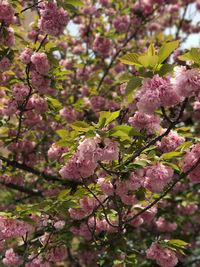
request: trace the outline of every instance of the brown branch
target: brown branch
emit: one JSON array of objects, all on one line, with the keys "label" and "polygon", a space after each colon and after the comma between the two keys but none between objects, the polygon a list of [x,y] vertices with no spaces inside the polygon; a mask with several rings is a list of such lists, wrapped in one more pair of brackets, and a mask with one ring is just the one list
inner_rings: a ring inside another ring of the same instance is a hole
[{"label": "brown branch", "polygon": [[139,149],[129,158],[123,163],[122,164],[122,165],[126,165],[130,163],[134,160],[146,149],[155,144],[156,144],[157,141],[161,141],[163,137],[168,135],[171,130],[178,124],[180,119],[182,116],[188,101],[187,97],[183,102],[180,112],[178,116],[175,121],[172,122],[164,133],[158,136],[152,140],[145,146]]},{"label": "brown branch", "polygon": [[1,160],[6,163],[7,163],[7,165],[14,167],[14,168],[22,170],[30,173],[42,178],[47,181],[59,182],[61,185],[68,186],[72,188],[75,188],[78,184],[78,183],[67,181],[62,180],[60,179],[56,176],[50,175],[28,166],[24,164],[18,162],[14,160],[11,160],[0,155],[0,160]]},{"label": "brown branch", "polygon": [[169,123],[173,123],[167,115],[164,107],[161,107],[161,109],[164,119]]},{"label": "brown branch", "polygon": [[34,7],[37,7],[38,4],[44,1],[45,0],[40,0],[42,1],[39,1],[30,6],[27,7],[21,10],[20,13],[15,13],[15,16],[19,16],[17,15],[21,14],[26,11]]},{"label": "brown branch", "polygon": [[105,70],[101,79],[97,87],[97,92],[101,90],[100,89],[105,79],[113,65],[115,61],[122,51],[132,39],[136,37],[137,33],[141,31],[141,26],[143,26],[148,22],[151,20],[151,16],[157,9],[158,8],[154,9],[152,13],[141,23],[140,27],[137,27],[135,31],[126,39],[124,43],[116,52],[111,60],[109,64]]},{"label": "brown branch", "polygon": [[[23,117],[24,112],[28,111],[27,110],[26,107],[30,98],[32,94],[33,88],[30,81],[30,71],[32,63],[31,62],[26,65],[25,73],[26,75],[26,80],[29,88],[29,92],[21,106],[19,107],[20,111],[19,116],[19,120],[18,125],[17,134],[13,141],[17,142],[20,136],[21,132]],[[47,33],[40,43],[39,47],[37,48],[35,52],[38,52],[41,48],[45,42],[48,36],[48,34]]]},{"label": "brown branch", "polygon": [[103,204],[100,200],[93,192],[84,182],[83,180],[83,183],[84,187],[88,190],[97,201],[101,207],[102,207],[103,211],[106,221],[110,226],[114,228],[118,228],[118,225],[115,225],[110,222],[107,216],[105,208]]},{"label": "brown branch", "polygon": [[8,188],[19,191],[20,192],[33,196],[42,196],[42,192],[37,190],[32,190],[29,188],[21,186],[16,184],[3,182],[4,181],[0,181],[0,184]]},{"label": "brown branch", "polygon": [[175,37],[177,40],[179,38],[179,34],[183,24],[185,18],[186,12],[187,14],[188,5],[189,4],[187,4],[184,9],[183,15],[181,19],[177,28],[177,31]]}]

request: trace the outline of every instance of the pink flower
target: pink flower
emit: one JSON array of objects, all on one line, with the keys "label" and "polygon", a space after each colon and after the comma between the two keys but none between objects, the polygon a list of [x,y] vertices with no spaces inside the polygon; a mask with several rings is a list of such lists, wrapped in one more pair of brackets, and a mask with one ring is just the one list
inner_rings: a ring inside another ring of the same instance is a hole
[{"label": "pink flower", "polygon": [[95,110],[95,111],[104,109],[104,108],[106,104],[106,99],[104,97],[98,96],[93,96],[92,98],[91,96],[90,102],[92,109]]},{"label": "pink flower", "polygon": [[14,14],[14,10],[12,6],[12,5],[9,4],[8,1],[4,0],[0,2],[0,21],[3,22],[8,25],[14,23],[15,19]]},{"label": "pink flower", "polygon": [[147,15],[151,13],[152,11],[152,5],[153,5],[151,1],[152,0],[148,1],[150,0],[137,0],[134,4],[134,11],[136,12],[140,11],[145,15]]},{"label": "pink flower", "polygon": [[157,74],[150,79],[146,79],[139,92],[137,93],[136,98],[138,99],[137,106],[139,110],[140,111],[149,114],[153,114],[154,110],[161,106],[171,106],[175,105],[181,101],[181,99],[174,90],[171,84],[169,79],[164,78],[160,77]]},{"label": "pink flower", "polygon": [[173,169],[167,166],[166,166],[159,163],[156,164],[146,168],[145,178],[144,183],[144,187],[155,193],[160,193],[164,188],[171,180],[173,176]]},{"label": "pink flower", "polygon": [[28,232],[32,230],[32,226],[27,223],[26,222],[17,220],[4,217],[1,216],[0,219],[0,238],[3,239],[13,238],[23,236]]},{"label": "pink flower", "polygon": [[[200,144],[197,144],[193,146],[191,150],[187,151],[185,155],[182,164],[183,162],[182,168],[184,172],[187,172],[190,168],[196,164],[200,157]],[[194,170],[190,172],[188,176],[189,180],[195,183],[199,183],[200,181],[200,163]]]},{"label": "pink flower", "polygon": [[190,204],[185,205],[187,206],[179,205],[176,207],[176,211],[180,214],[185,215],[193,215],[197,210],[198,212],[198,205],[197,205],[193,203],[188,203]]},{"label": "pink flower", "polygon": [[80,160],[85,159],[96,161],[109,161],[118,159],[119,151],[119,145],[116,141],[112,141],[111,139],[106,138],[102,141],[98,138],[87,138],[89,139],[85,139],[83,142],[82,141],[78,147],[78,151],[79,157]]},{"label": "pink flower", "polygon": [[109,4],[109,0],[100,0],[101,5],[105,7],[107,7]]},{"label": "pink flower", "polygon": [[31,57],[31,62],[33,63],[36,70],[38,72],[43,75],[47,74],[50,68],[49,62],[46,54],[45,53],[41,53],[38,52],[34,53]]},{"label": "pink flower", "polygon": [[171,232],[176,230],[177,228],[177,224],[175,223],[171,223],[167,221],[162,217],[161,217],[155,222],[157,230],[160,232]]},{"label": "pink flower", "polygon": [[74,155],[67,163],[64,167],[63,166],[59,172],[61,176],[65,179],[69,180],[73,180],[80,181],[82,177],[83,178],[86,178],[94,174],[94,172],[97,166],[97,163],[91,160],[79,160],[78,155]]},{"label": "pink flower", "polygon": [[112,183],[109,181],[107,181],[103,178],[99,178],[97,184],[101,186],[100,187],[103,193],[109,196],[113,195],[114,191],[114,189]]},{"label": "pink flower", "polygon": [[[160,150],[165,153],[172,151],[173,151],[185,141],[185,138],[182,137],[178,135],[178,133],[174,131],[170,131],[170,133],[166,136],[163,137],[161,141],[157,142],[157,145]],[[164,129],[163,132],[165,131]]]},{"label": "pink flower", "polygon": [[[50,267],[50,263],[46,261],[44,261],[39,257],[38,257],[34,259],[32,261],[30,256],[30,262],[26,263],[25,267]],[[34,255],[33,256],[34,258]]]},{"label": "pink flower", "polygon": [[[144,221],[142,217],[143,216],[138,216],[134,219],[133,219],[127,223],[130,224],[132,226],[137,228],[138,227],[142,225]],[[131,213],[127,216],[127,219],[129,219],[135,215]]]},{"label": "pink flower", "polygon": [[9,248],[11,249],[6,250],[5,254],[5,258],[2,261],[4,265],[9,266],[19,266],[21,265],[23,261],[22,262],[22,257],[19,256],[14,252],[13,248]]},{"label": "pink flower", "polygon": [[146,257],[149,259],[155,260],[158,265],[162,267],[173,267],[177,265],[178,261],[178,259],[174,251],[168,248],[162,248],[157,242],[153,242],[150,247],[146,252]]},{"label": "pink flower", "polygon": [[11,65],[11,64],[10,60],[6,57],[4,56],[0,61],[0,71],[5,71],[10,69]]},{"label": "pink flower", "polygon": [[0,44],[2,44],[6,46],[11,47],[15,44],[15,38],[13,29],[9,27],[10,28],[6,28],[5,30],[5,34],[1,34],[0,37]]},{"label": "pink flower", "polygon": [[88,228],[88,225],[85,223],[81,223],[79,227],[73,226],[70,228],[70,230],[74,235],[78,235],[82,237],[86,240],[91,240],[91,232]]},{"label": "pink flower", "polygon": [[150,115],[143,113],[142,113],[138,111],[138,112],[135,113],[134,116],[129,118],[128,122],[134,127],[140,130],[146,130],[148,134],[152,134],[159,130],[161,126],[160,125],[160,119],[158,116],[154,115]]},{"label": "pink flower", "polygon": [[98,149],[98,144],[100,141],[100,139],[96,138],[88,138],[78,144],[80,145],[78,147],[79,159],[81,159],[92,160],[97,161],[98,155],[99,154],[101,153],[101,149],[99,147]]},{"label": "pink flower", "polygon": [[196,0],[196,6],[197,10],[200,10],[200,0]]},{"label": "pink flower", "polygon": [[66,247],[64,245],[60,245],[60,246],[55,247],[45,253],[45,258],[49,260],[48,261],[56,263],[57,262],[59,262],[65,259],[67,256],[68,255]]},{"label": "pink flower", "polygon": [[30,97],[27,105],[27,109],[35,109],[33,110],[40,114],[46,112],[48,109],[48,105],[46,100],[38,95],[34,95]]},{"label": "pink flower", "polygon": [[61,159],[59,158],[63,155],[62,154],[68,151],[68,149],[64,147],[58,146],[54,143],[53,143],[51,147],[49,149],[47,153],[49,158],[54,160],[59,159]]},{"label": "pink flower", "polygon": [[189,97],[194,95],[199,94],[200,90],[200,74],[198,71],[194,70],[187,70],[186,67],[182,66],[180,67],[175,67],[174,70],[174,78],[172,79],[171,80],[175,90],[177,94],[183,97]]},{"label": "pink flower", "polygon": [[65,221],[61,220],[58,221],[54,223],[54,227],[58,230],[63,229],[66,223]]},{"label": "pink flower", "polygon": [[23,84],[15,84],[12,89],[13,90],[13,94],[15,98],[16,101],[23,101],[27,96],[30,90],[29,87]]},{"label": "pink flower", "polygon": [[106,138],[104,141],[104,147],[102,149],[102,153],[100,157],[99,158],[100,161],[105,161],[118,160],[119,154],[119,146],[118,142],[114,141],[110,139]]},{"label": "pink flower", "polygon": [[115,29],[119,32],[126,32],[129,26],[130,21],[130,17],[128,15],[124,15],[122,16],[116,17],[113,22]]},{"label": "pink flower", "polygon": [[93,210],[97,205],[97,200],[94,198],[89,197],[85,197],[81,199],[80,202],[80,207],[87,213],[91,213]]},{"label": "pink flower", "polygon": [[87,15],[94,15],[94,14],[96,11],[96,7],[94,6],[87,6],[83,8],[83,13]]},{"label": "pink flower", "polygon": [[82,112],[77,111],[71,107],[69,106],[67,107],[65,107],[59,111],[60,115],[68,122],[71,123],[80,118],[82,114],[80,113]]},{"label": "pink flower", "polygon": [[62,34],[67,24],[69,18],[67,12],[62,8],[58,8],[56,4],[52,2],[49,2],[42,6],[41,15],[41,17],[38,25],[40,29],[50,35],[54,36],[58,36]]},{"label": "pink flower", "polygon": [[30,63],[32,54],[33,54],[33,50],[29,48],[25,48],[25,49],[20,55],[20,60],[21,60],[23,64],[27,64]]},{"label": "pink flower", "polygon": [[144,223],[148,224],[151,223],[151,222],[154,218],[157,212],[157,209],[154,205],[153,207],[144,212],[141,216],[144,221]]},{"label": "pink flower", "polygon": [[31,74],[31,80],[34,87],[36,87],[36,88],[40,93],[44,94],[48,92],[51,81],[50,79],[45,77],[36,71],[32,71]]},{"label": "pink flower", "polygon": [[106,38],[101,36],[97,36],[94,41],[93,46],[93,50],[96,52],[100,55],[104,56],[105,57],[109,55],[111,47],[111,43],[112,44],[111,40],[107,39]]}]

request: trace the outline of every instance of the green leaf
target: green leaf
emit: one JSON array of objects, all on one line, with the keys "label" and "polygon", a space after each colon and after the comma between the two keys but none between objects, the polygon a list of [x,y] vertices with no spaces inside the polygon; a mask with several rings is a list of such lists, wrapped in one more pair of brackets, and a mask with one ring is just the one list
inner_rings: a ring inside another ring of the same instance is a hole
[{"label": "green leaf", "polygon": [[132,165],[132,166],[136,167],[135,166],[140,168],[143,167],[144,168],[148,163],[148,161],[146,160],[137,160],[133,162]]},{"label": "green leaf", "polygon": [[105,125],[106,126],[111,122],[115,120],[115,119],[119,117],[120,113],[120,110],[116,111],[115,111],[111,113],[110,113],[106,120]]},{"label": "green leaf", "polygon": [[162,162],[163,164],[168,166],[177,171],[180,172],[180,171],[179,167],[175,164],[170,162]]},{"label": "green leaf", "polygon": [[59,193],[58,198],[59,201],[65,201],[70,199],[71,197],[70,193],[70,189],[67,189],[63,190]]},{"label": "green leaf", "polygon": [[163,76],[167,74],[168,73],[172,72],[174,68],[174,65],[170,64],[163,64],[159,70],[156,72],[160,75],[158,76]]},{"label": "green leaf", "polygon": [[147,55],[150,56],[154,56],[155,54],[155,49],[154,44],[150,44],[147,51]]},{"label": "green leaf", "polygon": [[170,55],[179,45],[179,41],[177,40],[175,41],[169,42],[164,44],[160,49],[158,53],[158,57],[159,57],[158,63],[161,63],[167,59]]},{"label": "green leaf", "polygon": [[83,121],[77,121],[71,124],[70,125],[71,128],[77,131],[82,132],[86,132],[94,128],[85,122]]},{"label": "green leaf", "polygon": [[97,124],[93,124],[96,126],[94,127],[100,128],[104,128],[102,127],[106,126],[117,118],[118,118],[120,114],[120,110],[112,112],[106,111],[104,111],[100,112],[99,120]]},{"label": "green leaf", "polygon": [[116,125],[118,126],[114,126],[109,132],[109,136],[115,136],[115,137],[119,136],[120,132],[123,134],[125,134],[130,137],[137,136],[142,136],[142,134],[136,129],[130,126],[126,125]]},{"label": "green leaf", "polygon": [[120,74],[119,79],[118,77],[116,83],[120,84],[123,83],[128,82],[132,77],[133,76],[129,73],[125,73],[121,75]]},{"label": "green leaf", "polygon": [[173,151],[173,152],[164,153],[160,158],[165,160],[175,158],[173,157],[178,157],[182,155],[182,152]]},{"label": "green leaf", "polygon": [[138,77],[135,77],[131,79],[128,83],[126,89],[125,95],[128,95],[134,91],[137,87],[141,86],[142,82],[142,79]]},{"label": "green leaf", "polygon": [[82,1],[78,0],[65,0],[66,3],[71,5],[75,7],[83,7],[84,5]]},{"label": "green leaf", "polygon": [[9,128],[7,127],[1,127],[0,130],[0,135],[2,135],[6,134],[9,130]]},{"label": "green leaf", "polygon": [[184,142],[179,146],[176,148],[176,152],[177,151],[181,150],[179,151],[184,152],[192,146],[193,142],[191,141],[188,141]]},{"label": "green leaf", "polygon": [[6,91],[11,92],[12,90],[6,87],[2,86],[0,86],[0,90],[2,90]]},{"label": "green leaf", "polygon": [[63,129],[58,129],[60,130],[56,130],[56,132],[59,136],[61,139],[65,139],[67,136],[69,132],[67,130]]},{"label": "green leaf", "polygon": [[159,59],[157,55],[152,55],[144,54],[146,55],[142,55],[138,57],[138,59],[139,63],[146,68],[149,67],[155,67],[158,62]]},{"label": "green leaf", "polygon": [[61,109],[62,108],[62,104],[56,99],[51,97],[47,97],[47,102],[55,108],[57,109]]},{"label": "green leaf", "polygon": [[141,65],[138,60],[139,54],[135,53],[130,53],[132,54],[127,54],[120,58],[119,59],[123,64],[132,65],[137,65],[141,66]]},{"label": "green leaf", "polygon": [[146,191],[145,188],[142,187],[138,189],[135,194],[138,200],[141,201],[145,200],[145,195]]},{"label": "green leaf", "polygon": [[200,54],[199,49],[195,48],[192,48],[190,51],[185,54],[178,57],[178,59],[182,60],[183,61],[191,60],[195,62],[196,64],[200,65]]},{"label": "green leaf", "polygon": [[182,240],[176,239],[172,239],[167,242],[167,243],[173,246],[178,247],[182,247],[180,248],[187,246],[188,244],[188,243]]}]

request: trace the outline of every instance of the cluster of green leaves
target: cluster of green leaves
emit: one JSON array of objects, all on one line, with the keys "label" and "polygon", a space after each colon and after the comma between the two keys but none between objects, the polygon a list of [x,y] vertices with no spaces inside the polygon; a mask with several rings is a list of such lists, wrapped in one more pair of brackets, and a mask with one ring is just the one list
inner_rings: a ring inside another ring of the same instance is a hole
[{"label": "cluster of green leaves", "polygon": [[[150,77],[154,75],[155,74],[160,74],[158,75],[163,76],[167,73],[172,71],[174,66],[171,64],[165,63],[165,62],[171,54],[179,45],[179,41],[173,41],[163,44],[162,47],[157,51],[155,48],[154,44],[150,44],[150,45],[145,53],[140,54],[136,53],[133,53],[127,54],[120,58],[118,59],[123,63],[129,65],[133,65],[139,71],[140,75],[138,76],[132,77],[129,81],[126,88],[126,95],[128,95],[141,85],[144,77]],[[145,70],[149,70],[148,72]]]}]

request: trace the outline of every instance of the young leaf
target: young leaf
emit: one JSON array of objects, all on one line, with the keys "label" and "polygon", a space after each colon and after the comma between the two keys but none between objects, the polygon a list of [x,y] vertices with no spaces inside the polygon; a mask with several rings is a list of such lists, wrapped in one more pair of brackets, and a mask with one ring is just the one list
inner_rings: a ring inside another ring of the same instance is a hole
[{"label": "young leaf", "polygon": [[125,95],[128,95],[134,91],[134,89],[135,89],[140,86],[141,86],[142,82],[142,79],[138,77],[135,77],[131,79],[128,83],[126,89]]},{"label": "young leaf", "polygon": [[71,124],[70,123],[70,127],[76,131],[81,132],[86,132],[94,128],[85,122],[83,121],[77,121],[75,122]]},{"label": "young leaf", "polygon": [[84,5],[82,1],[80,0],[66,0],[66,3],[74,6],[75,7],[83,7]]},{"label": "young leaf", "polygon": [[100,112],[100,115],[99,120],[97,124],[93,124],[98,128],[104,128],[102,127],[106,126],[117,118],[118,118],[120,114],[120,110],[114,112],[104,111]]},{"label": "young leaf", "polygon": [[163,64],[159,70],[156,72],[160,75],[158,76],[163,76],[167,74],[168,73],[172,72],[174,67],[174,65],[170,64]]},{"label": "young leaf", "polygon": [[154,56],[155,54],[155,49],[154,44],[150,44],[147,51],[147,55],[150,56]]},{"label": "young leaf", "polygon": [[159,59],[157,55],[152,55],[144,54],[146,55],[142,55],[139,57],[138,58],[139,63],[146,68],[149,67],[153,67],[151,68],[155,67],[158,62]]},{"label": "young leaf", "polygon": [[120,58],[119,59],[123,64],[132,65],[137,65],[141,66],[141,65],[138,60],[139,54],[133,53],[129,54],[127,54]]},{"label": "young leaf", "polygon": [[170,55],[179,45],[179,41],[177,40],[175,41],[169,42],[164,44],[160,49],[158,53],[158,57],[159,57],[158,63],[161,63],[167,59]]},{"label": "young leaf", "polygon": [[195,62],[196,64],[200,65],[200,56],[199,49],[195,48],[192,48],[191,50],[183,55],[182,55],[177,58],[183,61],[191,60]]},{"label": "young leaf", "polygon": [[47,97],[48,104],[49,102],[51,106],[52,105],[54,108],[58,109],[61,109],[62,108],[62,104],[56,99],[51,97]]},{"label": "young leaf", "polygon": [[176,239],[172,239],[167,242],[167,243],[173,246],[178,247],[184,247],[188,245],[188,243],[182,240]]},{"label": "young leaf", "polygon": [[130,137],[135,136],[142,136],[142,134],[136,129],[130,126],[126,125],[116,125],[118,126],[114,126],[109,132],[109,135],[112,136],[116,136],[116,133],[122,132],[122,133],[126,134]]},{"label": "young leaf", "polygon": [[110,113],[106,120],[105,125],[106,126],[111,122],[118,118],[120,114],[120,110],[113,112]]},{"label": "young leaf", "polygon": [[173,152],[164,153],[160,158],[165,160],[174,158],[175,157],[181,156],[182,154],[182,152],[173,151]]}]

